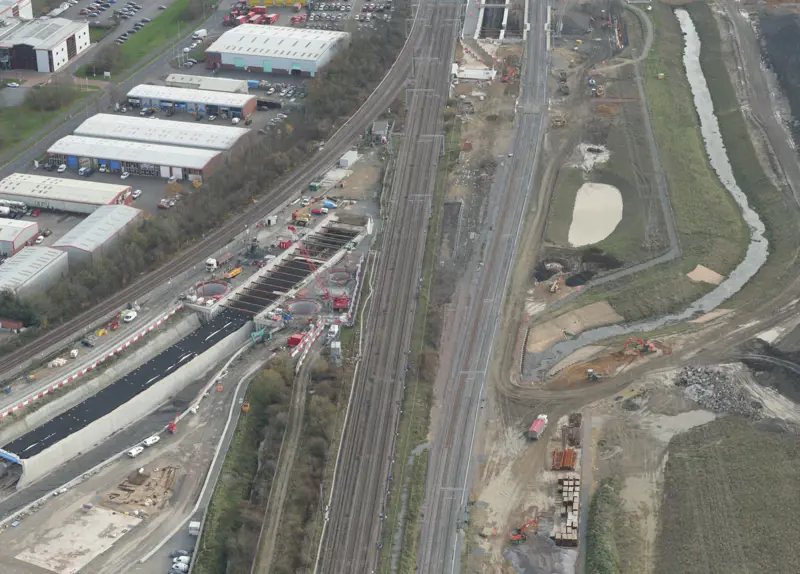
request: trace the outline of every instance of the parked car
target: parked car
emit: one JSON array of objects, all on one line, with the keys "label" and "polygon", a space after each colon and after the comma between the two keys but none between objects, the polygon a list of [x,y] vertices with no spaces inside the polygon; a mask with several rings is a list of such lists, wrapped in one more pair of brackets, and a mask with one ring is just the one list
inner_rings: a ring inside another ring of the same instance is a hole
[{"label": "parked car", "polygon": [[125,171],[121,173],[120,178],[124,180],[126,179],[131,175],[127,172]]},{"label": "parked car", "polygon": [[40,235],[36,238],[35,243],[37,245],[41,244],[44,240],[44,236]]},{"label": "parked car", "polygon": [[67,168],[66,164],[60,164],[57,170],[58,173],[62,173],[66,171],[67,169]]},{"label": "parked car", "polygon": [[144,451],[144,447],[142,446],[136,446],[127,452],[127,455],[132,458],[134,458],[140,454]]},{"label": "parked car", "polygon": [[42,231],[42,235],[45,237],[47,237],[51,235],[52,233],[53,232],[49,229],[45,229]]},{"label": "parked car", "polygon": [[122,316],[123,322],[128,323],[129,323],[136,319],[137,315],[137,312],[133,310],[127,310]]},{"label": "parked car", "polygon": [[143,445],[148,447],[154,445],[159,442],[161,436],[157,435],[152,435],[154,436],[149,437],[143,441]]},{"label": "parked car", "polygon": [[136,190],[134,190],[131,195],[132,199],[137,199],[141,196],[142,192],[141,188]]}]

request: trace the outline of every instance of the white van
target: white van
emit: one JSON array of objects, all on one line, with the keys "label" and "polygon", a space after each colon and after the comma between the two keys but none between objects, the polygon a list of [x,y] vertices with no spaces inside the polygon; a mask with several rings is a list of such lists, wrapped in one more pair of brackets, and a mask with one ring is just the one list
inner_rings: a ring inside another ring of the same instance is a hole
[{"label": "white van", "polygon": [[144,447],[140,446],[136,446],[127,452],[127,455],[132,458],[134,458],[144,451]]},{"label": "white van", "polygon": [[160,438],[158,435],[154,435],[150,437],[149,437],[143,441],[143,445],[147,447],[153,446],[154,445],[159,442]]},{"label": "white van", "polygon": [[328,335],[328,339],[332,341],[336,339],[339,333],[339,325],[335,324],[331,324],[329,328]]}]

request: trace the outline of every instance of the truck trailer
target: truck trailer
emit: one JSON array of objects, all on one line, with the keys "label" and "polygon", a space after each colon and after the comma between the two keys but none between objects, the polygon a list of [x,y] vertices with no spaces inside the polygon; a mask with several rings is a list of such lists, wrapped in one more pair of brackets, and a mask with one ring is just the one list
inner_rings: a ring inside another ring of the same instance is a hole
[{"label": "truck trailer", "polygon": [[548,419],[547,415],[539,414],[533,422],[529,429],[528,434],[529,438],[533,440],[538,440],[542,435],[547,427]]}]

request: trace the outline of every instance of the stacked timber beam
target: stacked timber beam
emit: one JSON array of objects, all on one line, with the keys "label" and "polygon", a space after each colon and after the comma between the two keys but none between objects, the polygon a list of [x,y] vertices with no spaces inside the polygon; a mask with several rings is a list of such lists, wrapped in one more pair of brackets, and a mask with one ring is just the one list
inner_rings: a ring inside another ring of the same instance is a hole
[{"label": "stacked timber beam", "polygon": [[557,487],[558,497],[560,500],[560,515],[564,522],[555,524],[551,534],[551,538],[558,546],[565,546],[574,547],[578,545],[578,525],[580,490],[580,479],[577,474],[572,474],[558,480]]}]

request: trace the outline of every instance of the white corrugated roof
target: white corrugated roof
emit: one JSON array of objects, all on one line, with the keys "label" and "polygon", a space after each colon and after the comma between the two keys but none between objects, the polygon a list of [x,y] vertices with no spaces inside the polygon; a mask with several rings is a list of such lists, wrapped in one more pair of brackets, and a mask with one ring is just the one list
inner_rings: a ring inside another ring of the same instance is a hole
[{"label": "white corrugated roof", "polygon": [[243,24],[223,33],[207,50],[207,52],[228,53],[246,55],[315,61],[336,43],[348,39],[350,34],[344,32],[247,24]]},{"label": "white corrugated roof", "polygon": [[89,252],[94,251],[116,235],[132,221],[141,214],[141,210],[124,205],[115,205],[111,206],[103,206],[99,208],[74,227],[60,239],[52,244],[52,248],[65,247],[73,247]]},{"label": "white corrugated roof", "polygon": [[209,161],[221,153],[217,151],[195,148],[161,145],[122,140],[76,136],[70,135],[58,140],[48,149],[48,153],[137,163],[195,169],[203,169]]},{"label": "white corrugated roof", "polygon": [[29,21],[12,19],[8,21],[18,25],[11,28],[6,28],[5,34],[0,30],[0,47],[11,47],[24,44],[36,49],[51,50],[83,28],[88,28],[88,22],[77,22],[57,17],[55,18],[43,18]]},{"label": "white corrugated roof", "polygon": [[62,257],[68,257],[65,252],[47,247],[34,246],[25,248],[6,260],[4,264],[0,265],[0,291],[7,290],[16,291],[41,271]]},{"label": "white corrugated roof", "polygon": [[131,116],[107,114],[96,114],[85,121],[73,131],[75,135],[136,141],[156,144],[184,146],[220,150],[229,150],[238,139],[249,133],[248,129],[197,122],[185,122],[144,118],[140,116]]},{"label": "white corrugated roof", "polygon": [[248,85],[247,80],[240,80],[225,78],[180,74],[169,74],[164,82],[168,85],[171,83],[190,84],[201,90],[219,91],[232,93],[235,92],[246,94],[248,93]]},{"label": "white corrugated roof", "polygon": [[202,90],[143,84],[135,87],[128,92],[127,97],[137,99],[144,98],[155,99],[166,102],[181,103],[199,103],[224,107],[243,108],[251,101],[255,99],[253,95]]},{"label": "white corrugated roof", "polygon": [[21,233],[25,229],[39,226],[36,222],[20,220],[16,220],[7,218],[0,218],[0,241],[4,241],[13,242]]},{"label": "white corrugated roof", "polygon": [[119,196],[131,186],[102,183],[84,179],[67,179],[19,173],[13,173],[0,181],[0,195],[13,196],[23,201],[27,198],[58,200],[97,205],[105,205],[114,203]]}]

